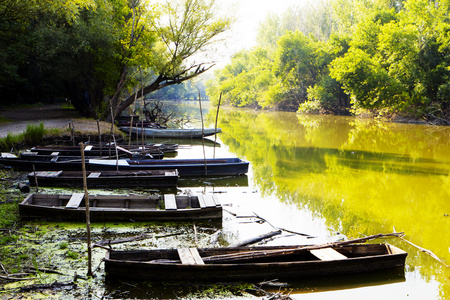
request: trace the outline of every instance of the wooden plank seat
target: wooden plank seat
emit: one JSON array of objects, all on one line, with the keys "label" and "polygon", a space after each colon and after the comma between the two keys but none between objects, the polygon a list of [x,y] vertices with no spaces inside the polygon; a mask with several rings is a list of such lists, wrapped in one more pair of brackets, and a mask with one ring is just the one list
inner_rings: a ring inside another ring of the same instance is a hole
[{"label": "wooden plank seat", "polygon": [[71,197],[65,208],[68,209],[74,209],[78,208],[80,204],[84,197],[84,193],[74,193]]},{"label": "wooden plank seat", "polygon": [[346,259],[348,258],[344,255],[338,252],[332,248],[330,247],[326,248],[316,249],[310,250],[310,252],[311,253],[321,260],[325,261],[338,260]]},{"label": "wooden plank seat", "polygon": [[177,208],[176,199],[174,194],[165,194],[164,197],[165,209],[168,210],[177,210]]},{"label": "wooden plank seat", "polygon": [[96,178],[100,176],[102,174],[99,172],[93,172],[89,174],[88,178]]},{"label": "wooden plank seat", "polygon": [[203,195],[198,195],[200,196],[197,196],[199,202],[200,208],[206,208],[206,205]]},{"label": "wooden plank seat", "polygon": [[[216,197],[212,195],[202,195],[202,194],[198,196],[199,201],[202,208],[207,207],[216,207]],[[202,205],[203,203],[203,207]]]},{"label": "wooden plank seat", "polygon": [[[39,172],[35,172],[36,177],[37,176],[50,177],[57,177],[64,171],[41,171]],[[34,175],[33,172],[32,174]]]},{"label": "wooden plank seat", "polygon": [[205,264],[198,251],[197,248],[178,248],[177,251],[181,260],[182,264],[201,264],[199,265]]}]

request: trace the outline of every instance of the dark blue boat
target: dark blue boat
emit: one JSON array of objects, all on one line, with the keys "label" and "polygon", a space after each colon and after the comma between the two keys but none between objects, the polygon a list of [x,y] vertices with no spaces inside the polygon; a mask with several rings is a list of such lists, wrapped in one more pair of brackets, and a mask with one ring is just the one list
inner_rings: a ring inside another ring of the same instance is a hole
[{"label": "dark blue boat", "polygon": [[104,160],[90,159],[87,167],[91,170],[119,170],[144,170],[167,169],[177,169],[180,177],[217,176],[236,176],[246,174],[248,171],[249,163],[238,158],[218,158],[214,159],[167,159],[159,160],[155,159],[151,160],[132,160],[128,159],[116,160]]}]

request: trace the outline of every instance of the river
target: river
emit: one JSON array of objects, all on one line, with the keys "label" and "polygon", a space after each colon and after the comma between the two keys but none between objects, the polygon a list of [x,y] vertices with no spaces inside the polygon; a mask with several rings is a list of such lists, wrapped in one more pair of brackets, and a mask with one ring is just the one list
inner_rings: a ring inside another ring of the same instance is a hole
[{"label": "river", "polygon": [[[325,116],[309,116],[283,112],[266,112],[226,108],[221,108],[218,123],[222,131],[218,136],[220,155],[237,156],[250,162],[251,169],[248,175],[248,187],[229,187],[220,196],[223,202],[230,204],[231,209],[238,211],[243,215],[255,214],[269,222],[260,223],[238,221],[223,225],[231,231],[229,242],[245,239],[276,227],[317,237],[312,239],[294,235],[284,234],[273,239],[268,244],[312,243],[335,240],[341,237],[354,238],[381,233],[404,232],[407,242],[397,237],[374,242],[387,242],[408,251],[405,274],[396,274],[356,277],[310,281],[296,284],[290,297],[301,299],[341,299],[349,297],[353,299],[450,299],[449,269],[444,264],[450,262],[449,244],[450,206],[449,202],[450,186],[450,127],[390,123],[351,117]],[[427,249],[441,261],[419,250],[418,246]],[[211,111],[207,117],[214,126],[215,111]]]},{"label": "river", "polygon": [[[449,243],[450,205],[448,200],[450,192],[450,127],[389,123],[350,117],[298,115],[294,113],[256,111],[221,107],[217,126],[223,129],[215,142],[212,136],[203,144],[198,140],[181,141],[176,158],[227,157],[239,157],[251,163],[248,175],[231,178],[191,180],[180,179],[178,193],[191,189],[193,193],[214,193],[225,206],[224,219],[220,227],[166,224],[160,225],[130,223],[93,225],[93,236],[98,239],[146,234],[153,236],[150,240],[114,246],[119,249],[143,247],[159,248],[225,246],[281,228],[283,233],[265,241],[267,245],[300,244],[316,244],[383,233],[404,232],[404,239],[392,238],[371,241],[390,243],[408,252],[405,269],[375,274],[316,279],[289,282],[290,286],[282,290],[295,299],[450,299],[450,272],[445,263],[450,263]],[[110,283],[105,281],[101,261],[104,256],[103,249],[95,249],[94,265],[100,265],[94,286],[77,292],[67,291],[70,298],[94,294],[93,298],[152,298],[197,297],[190,286],[141,283],[123,281]],[[70,241],[69,246],[73,251],[84,251],[85,243],[77,237],[84,232],[83,224],[50,224],[41,240],[50,242],[42,252],[41,263],[54,265],[57,257],[66,257],[65,251],[58,246],[61,240]],[[224,296],[213,286],[199,287],[205,297],[248,298],[248,294],[238,292]],[[198,128],[198,107],[189,103],[178,107],[178,114],[184,114]],[[70,274],[71,268],[84,275],[83,260],[60,262],[60,269]],[[203,116],[207,127],[214,127],[216,111],[204,107]],[[421,251],[418,247],[426,248],[430,254]],[[119,190],[123,194],[137,191]],[[205,294],[205,289],[212,290],[212,294]],[[279,288],[275,287],[270,291],[277,292]],[[106,191],[90,191],[97,194]]]}]

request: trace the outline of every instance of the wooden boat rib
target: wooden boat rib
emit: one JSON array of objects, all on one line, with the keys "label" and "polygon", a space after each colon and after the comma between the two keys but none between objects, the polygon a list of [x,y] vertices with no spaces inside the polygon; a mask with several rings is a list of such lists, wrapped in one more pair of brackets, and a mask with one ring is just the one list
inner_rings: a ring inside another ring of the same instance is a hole
[{"label": "wooden boat rib", "polygon": [[[91,222],[122,221],[184,221],[222,219],[222,207],[214,195],[183,196],[168,194],[163,196],[151,196],[97,195],[89,195],[90,217]],[[19,204],[19,213],[21,218],[26,219],[44,219],[54,221],[84,221],[86,210],[84,197],[84,193],[76,193],[72,195],[30,194]]]},{"label": "wooden boat rib", "polygon": [[[86,171],[87,188],[149,188],[153,187],[158,188],[176,187],[178,182],[178,172],[175,168],[171,170],[149,170],[127,171]],[[32,172],[27,175],[30,184],[35,185],[37,181],[38,186],[67,187],[83,187],[83,175],[81,171],[39,171]]]},{"label": "wooden boat rib", "polygon": [[106,276],[142,280],[186,281],[190,279],[194,281],[255,281],[279,279],[284,280],[320,276],[326,276],[367,272],[399,268],[404,268],[407,252],[388,244],[350,244],[348,245],[301,246],[272,246],[225,248],[141,250],[125,251],[108,251],[105,258],[105,268]]},{"label": "wooden boat rib", "polygon": [[142,136],[142,134],[149,138],[200,138],[213,135],[221,132],[221,128],[216,129],[212,128],[200,129],[202,128],[184,129],[160,128],[154,128],[146,127],[142,128],[136,127],[132,127],[130,132],[130,127],[126,127],[124,126],[119,129],[128,134]]}]

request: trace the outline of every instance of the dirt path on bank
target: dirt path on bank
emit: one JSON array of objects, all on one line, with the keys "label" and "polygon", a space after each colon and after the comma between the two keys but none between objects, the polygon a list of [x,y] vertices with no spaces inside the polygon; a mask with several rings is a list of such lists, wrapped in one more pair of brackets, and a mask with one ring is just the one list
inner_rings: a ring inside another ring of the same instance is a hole
[{"label": "dirt path on bank", "polygon": [[[6,137],[8,133],[13,134],[19,134],[23,132],[28,124],[38,124],[43,121],[45,128],[58,128],[63,130],[69,128],[69,121],[72,121],[75,131],[91,133],[95,134],[98,133],[97,122],[93,120],[82,118],[75,109],[62,108],[62,104],[48,104],[41,107],[7,109],[0,112],[0,116],[9,120],[10,122],[0,123],[0,138]],[[102,133],[109,132],[110,130],[110,124],[105,122],[100,122],[100,125]]]}]

